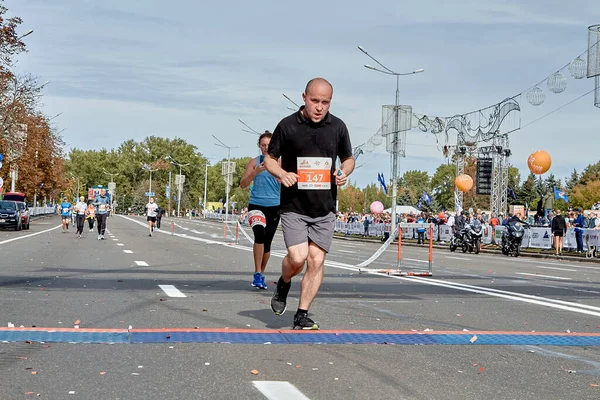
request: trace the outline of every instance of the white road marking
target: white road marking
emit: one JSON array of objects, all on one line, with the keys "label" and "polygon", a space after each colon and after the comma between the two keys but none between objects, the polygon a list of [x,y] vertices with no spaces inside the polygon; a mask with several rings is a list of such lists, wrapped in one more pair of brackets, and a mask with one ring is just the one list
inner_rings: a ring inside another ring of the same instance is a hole
[{"label": "white road marking", "polygon": [[354,254],[357,252],[353,251],[339,249],[339,250],[336,251],[338,252],[347,253]]},{"label": "white road marking", "polygon": [[170,297],[177,297],[181,298],[188,297],[180,291],[173,285],[157,285]]},{"label": "white road marking", "polygon": [[137,265],[138,266],[150,266],[144,261],[134,261]]},{"label": "white road marking", "polygon": [[408,258],[404,258],[401,260],[405,261],[404,260],[408,261],[424,263],[428,263],[430,261],[426,260],[421,260]]},{"label": "white road marking", "polygon": [[311,400],[290,383],[282,381],[253,381],[254,386],[269,400],[278,400],[282,399],[291,400]]},{"label": "white road marking", "polygon": [[124,253],[131,254],[134,252],[130,250],[123,250]]},{"label": "white road marking", "polygon": [[118,241],[119,240],[115,238],[111,239],[114,241]]},{"label": "white road marking", "polygon": [[[327,260],[325,264],[331,267],[356,272],[360,271],[385,278],[389,278],[414,283],[416,282],[427,285],[443,287],[467,292],[480,294],[533,304],[553,308],[600,317],[600,307],[587,305],[520,293],[458,283],[434,279],[430,277],[406,277],[383,274],[379,273],[378,270],[372,270],[361,268],[348,264]],[[208,244],[216,244],[250,252],[254,251],[252,247],[239,245],[195,237],[185,236],[176,233],[172,236],[178,236]],[[283,258],[287,254],[272,251],[271,255],[276,257]],[[119,216],[144,227],[144,224],[128,217],[124,216]],[[166,235],[171,233],[163,232]]]},{"label": "white road marking", "polygon": [[470,261],[473,259],[460,257],[452,256],[443,256],[450,259],[462,260],[466,261]]},{"label": "white road marking", "polygon": [[124,244],[122,243],[117,243],[117,246],[124,246]]},{"label": "white road marking", "polygon": [[571,278],[561,277],[545,275],[543,275],[535,273],[528,273],[518,272],[515,274],[522,275],[523,275],[535,277],[541,277],[554,279],[563,280],[572,280]]},{"label": "white road marking", "polygon": [[0,242],[0,245],[18,240],[23,239],[41,234],[63,227],[60,225],[58,226],[42,231],[26,235],[13,238],[5,240]]},{"label": "white road marking", "polygon": [[547,269],[563,271],[575,272],[578,271],[574,269],[558,268],[554,267],[540,266],[535,266],[538,268]]}]

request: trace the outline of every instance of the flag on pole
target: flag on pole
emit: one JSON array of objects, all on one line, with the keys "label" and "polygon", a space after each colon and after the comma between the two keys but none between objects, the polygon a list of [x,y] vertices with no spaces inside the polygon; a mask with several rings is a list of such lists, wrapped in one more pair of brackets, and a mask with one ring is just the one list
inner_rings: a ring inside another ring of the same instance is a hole
[{"label": "flag on pole", "polygon": [[561,191],[554,187],[554,191],[555,199],[561,199],[568,203],[569,201],[569,197],[567,196],[565,192]]},{"label": "flag on pole", "polygon": [[383,189],[385,194],[387,195],[388,194],[388,190],[386,185],[385,180],[383,173],[378,173],[378,181]]},{"label": "flag on pole", "polygon": [[510,188],[506,189],[508,190],[508,195],[514,199],[515,200],[517,199],[516,195],[513,189],[513,188],[508,187]]},{"label": "flag on pole", "polygon": [[421,200],[425,202],[429,205],[430,205],[431,201],[431,197],[424,191],[422,196],[421,199]]}]

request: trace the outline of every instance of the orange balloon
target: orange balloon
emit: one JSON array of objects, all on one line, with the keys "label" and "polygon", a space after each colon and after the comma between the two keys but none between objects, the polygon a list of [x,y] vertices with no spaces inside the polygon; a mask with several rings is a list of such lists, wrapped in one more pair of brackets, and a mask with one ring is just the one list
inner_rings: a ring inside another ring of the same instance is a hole
[{"label": "orange balloon", "polygon": [[473,180],[469,175],[465,174],[460,174],[462,175],[457,176],[455,180],[455,184],[458,190],[464,192],[466,192],[470,190],[473,186]]},{"label": "orange balloon", "polygon": [[550,155],[546,151],[542,150],[538,150],[530,155],[528,159],[528,166],[531,172],[538,175],[544,174],[546,172],[550,169],[552,161]]}]

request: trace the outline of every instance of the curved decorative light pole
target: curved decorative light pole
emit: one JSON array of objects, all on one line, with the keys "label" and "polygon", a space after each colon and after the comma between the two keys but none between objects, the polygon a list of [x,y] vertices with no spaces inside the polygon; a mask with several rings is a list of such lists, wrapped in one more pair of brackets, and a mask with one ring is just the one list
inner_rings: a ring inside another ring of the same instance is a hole
[{"label": "curved decorative light pole", "polygon": [[399,141],[399,128],[398,123],[399,121],[398,114],[400,106],[399,103],[399,77],[424,72],[424,69],[417,69],[411,72],[403,73],[396,72],[388,68],[367,52],[362,46],[358,46],[358,49],[370,58],[382,68],[378,68],[370,65],[364,65],[364,67],[377,72],[396,77],[396,94],[394,112],[395,119],[394,117],[393,147],[391,152],[392,164],[392,208],[391,235],[395,231],[396,225],[396,214],[397,192],[398,168],[398,155],[405,157],[405,151],[400,152],[398,147]]}]

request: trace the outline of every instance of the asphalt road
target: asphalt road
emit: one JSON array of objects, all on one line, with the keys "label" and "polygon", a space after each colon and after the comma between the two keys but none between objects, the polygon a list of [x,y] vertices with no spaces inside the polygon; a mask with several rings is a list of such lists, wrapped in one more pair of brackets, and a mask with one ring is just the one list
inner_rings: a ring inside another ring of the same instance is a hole
[{"label": "asphalt road", "polygon": [[[324,331],[408,331],[416,334],[483,331],[503,333],[507,345],[473,343],[440,345],[358,344],[288,344],[166,343],[89,344],[7,340],[0,344],[0,399],[43,397],[51,399],[171,399],[192,398],[215,399],[368,399],[375,398],[420,399],[598,399],[600,395],[600,347],[593,346],[523,345],[515,333],[548,332],[553,338],[579,333],[600,334],[600,265],[486,255],[474,255],[435,250],[432,277],[405,277],[386,274],[396,266],[396,248],[390,248],[367,268],[355,267],[378,249],[378,244],[335,240],[327,263],[325,280],[310,313]],[[104,241],[96,241],[96,232],[85,232],[81,240],[72,232],[61,234],[58,216],[32,221],[30,231],[0,231],[0,326],[72,328],[78,319],[81,329],[133,330],[140,329],[213,328],[219,332],[229,330],[285,332],[290,329],[299,291],[299,279],[293,281],[287,314],[275,317],[268,307],[273,285],[266,291],[252,289],[251,244],[241,236],[238,246],[223,236],[223,225],[214,222],[178,219],[171,236],[169,220],[163,220],[163,230],[149,237],[142,218],[115,216],[108,219],[109,233]],[[427,248],[403,248],[403,271],[427,270]],[[269,281],[276,281],[284,248],[281,233],[277,234],[267,275]],[[1,339],[11,328],[0,328]]]}]

